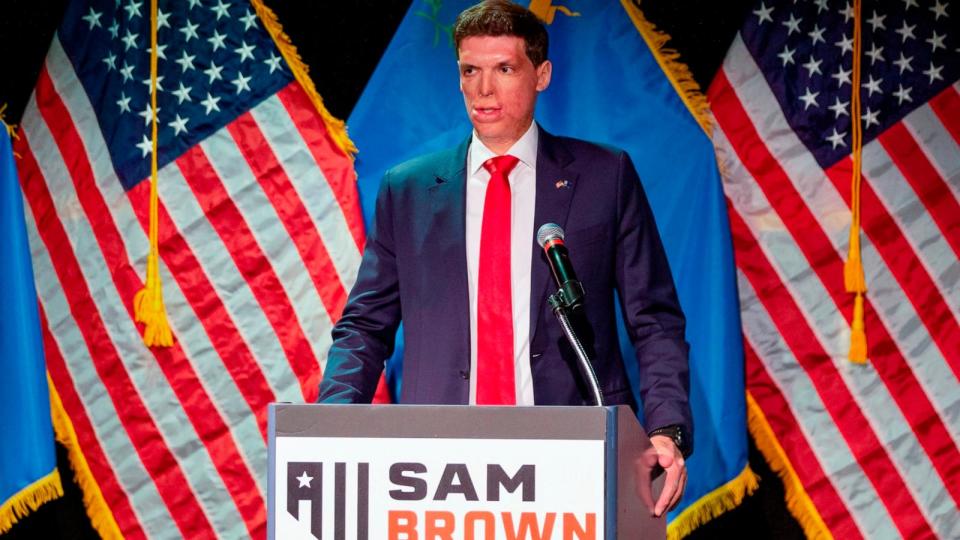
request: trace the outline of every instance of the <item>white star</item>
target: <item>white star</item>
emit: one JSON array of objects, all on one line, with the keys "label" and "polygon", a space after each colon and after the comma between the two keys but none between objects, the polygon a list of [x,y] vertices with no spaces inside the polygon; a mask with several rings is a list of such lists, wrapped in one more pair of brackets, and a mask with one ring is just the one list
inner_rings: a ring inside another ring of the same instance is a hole
[{"label": "white star", "polygon": [[[162,76],[157,76],[156,87],[158,92],[159,92],[164,90],[161,83],[164,77]],[[149,92],[151,85],[151,79],[147,78],[142,81],[145,86],[147,86]]]},{"label": "white star", "polygon": [[938,35],[934,29],[931,38],[924,41],[931,44],[932,48],[931,53],[935,52],[939,48],[945,48],[944,41],[947,35]]},{"label": "white star", "polygon": [[116,57],[116,55],[112,54],[102,60],[103,62],[107,64],[108,68],[108,72],[113,70],[116,69],[115,63]]},{"label": "white star", "polygon": [[806,110],[812,105],[819,108],[816,98],[819,94],[819,92],[811,92],[810,88],[807,88],[804,95],[800,96],[800,100],[804,103],[804,110]]},{"label": "white star", "polygon": [[802,65],[802,66],[808,70],[808,77],[812,77],[813,73],[822,74],[820,67],[822,60],[817,60],[811,55],[808,61]]},{"label": "white star", "polygon": [[188,0],[189,2],[189,8],[187,9],[191,9],[195,7],[200,4],[200,0]]},{"label": "white star", "polygon": [[852,5],[848,3],[845,7],[840,13],[844,16],[844,23],[848,22],[854,15],[854,11]]},{"label": "white star", "polygon": [[165,27],[170,27],[168,20],[171,14],[172,13],[165,13],[158,8],[157,21],[157,28],[159,29]]},{"label": "white star", "polygon": [[782,59],[783,64],[781,65],[785,66],[789,63],[794,63],[793,55],[796,49],[789,49],[789,47],[785,45],[783,52],[779,53],[777,56]]},{"label": "white star", "polygon": [[239,20],[244,23],[244,31],[247,31],[251,27],[255,26],[257,18],[255,14],[251,10],[247,9],[245,16],[240,18]]},{"label": "white star", "polygon": [[868,89],[868,97],[872,97],[872,94],[876,91],[882,94],[882,90],[880,88],[880,82],[882,82],[882,78],[878,80],[874,80],[872,74],[871,74],[867,83],[861,84],[862,88]]},{"label": "white star", "polygon": [[124,51],[128,50],[132,47],[134,47],[136,43],[136,39],[139,35],[135,33],[131,33],[128,28],[124,37],[120,39],[125,43]]},{"label": "white star", "polygon": [[195,55],[188,55],[186,50],[182,50],[182,55],[180,59],[174,61],[180,65],[182,69],[182,73],[187,71],[189,69],[195,69],[194,63]]},{"label": "white star", "polygon": [[244,77],[242,73],[238,72],[238,77],[230,82],[237,87],[237,94],[244,90],[250,91],[248,84],[252,77]]},{"label": "white star", "polygon": [[842,65],[838,67],[837,72],[831,75],[837,82],[838,88],[842,88],[844,84],[851,84],[850,75],[851,77],[852,70],[844,70]]},{"label": "white star", "polygon": [[118,37],[119,27],[119,23],[115,20],[112,25],[107,29],[110,33],[112,38],[115,39]]},{"label": "white star", "polygon": [[765,6],[765,2],[762,2],[760,8],[751,12],[759,17],[758,21],[758,25],[761,25],[765,21],[773,22],[771,15],[773,11],[773,7],[768,8]]},{"label": "white star", "polygon": [[878,117],[879,111],[873,112],[869,106],[861,118],[865,123],[864,129],[869,129],[871,125],[879,125]]},{"label": "white star", "polygon": [[900,29],[895,30],[895,33],[900,34],[902,38],[902,44],[908,39],[915,39],[915,36],[913,32],[917,25],[907,25],[906,21],[904,20]]},{"label": "white star", "polygon": [[124,92],[121,92],[121,98],[116,101],[116,103],[119,107],[121,112],[131,112],[129,104],[131,98],[127,97]]},{"label": "white star", "polygon": [[886,15],[879,15],[875,9],[871,18],[866,21],[871,25],[873,31],[875,32],[878,28],[882,29],[886,29],[884,22]]},{"label": "white star", "polygon": [[818,15],[821,11],[827,10],[827,6],[828,0],[815,0],[815,3],[817,7],[817,11]]},{"label": "white star", "polygon": [[871,65],[878,61],[883,61],[884,59],[882,55],[883,47],[877,47],[877,43],[873,43],[870,51],[865,52],[867,56],[870,56],[871,60]]},{"label": "white star", "polygon": [[248,45],[242,40],[242,46],[236,49],[235,48],[235,52],[240,55],[240,61],[241,63],[247,59],[253,60],[254,58],[252,51],[256,48],[252,45]]},{"label": "white star", "polygon": [[182,119],[177,113],[174,120],[168,123],[168,126],[173,127],[175,130],[174,136],[178,135],[182,132],[188,132],[186,125],[190,118]]},{"label": "white star", "polygon": [[141,16],[140,9],[142,2],[136,2],[131,0],[131,3],[124,7],[128,14],[128,20],[132,19],[135,16]]},{"label": "white star", "polygon": [[220,35],[215,29],[213,35],[206,40],[213,46],[213,52],[220,48],[225,47],[224,40],[226,37],[226,35]]},{"label": "white star", "polygon": [[916,1],[917,0],[904,0],[905,6],[905,11],[909,11],[910,6],[911,7],[919,7]]},{"label": "white star", "polygon": [[211,61],[210,67],[202,72],[209,76],[209,80],[208,83],[212,83],[214,80],[218,80],[222,79],[221,72],[223,68],[221,66],[217,66],[214,62]]},{"label": "white star", "polygon": [[96,12],[91,6],[88,14],[81,18],[89,24],[89,30],[91,30],[95,27],[102,27],[99,19],[102,15],[102,12]]},{"label": "white star", "polygon": [[903,88],[902,84],[898,84],[898,90],[892,93],[898,98],[898,105],[903,103],[903,101],[908,101],[912,102],[912,98],[910,97],[911,87]]},{"label": "white star", "polygon": [[264,63],[270,66],[270,71],[271,75],[276,69],[281,69],[280,63],[283,58],[276,56],[271,50],[269,58],[264,60]]},{"label": "white star", "polygon": [[836,149],[838,145],[841,146],[846,146],[844,139],[846,132],[842,132],[838,133],[835,127],[832,134],[826,139],[832,144],[832,149]]},{"label": "white star", "polygon": [[300,477],[296,477],[299,483],[299,487],[311,487],[311,482],[313,479],[313,477],[308,476],[305,471]]},{"label": "white star", "polygon": [[129,65],[125,60],[123,66],[119,71],[123,76],[124,82],[125,82],[133,78],[132,74],[134,67]]},{"label": "white star", "polygon": [[189,42],[192,38],[199,38],[196,31],[200,24],[193,24],[188,20],[185,21],[185,25],[178,30],[183,33],[185,37],[185,42]]},{"label": "white star", "polygon": [[[149,102],[145,104],[145,109],[137,114],[144,118],[145,122],[143,123],[148,126],[152,120],[151,110],[151,106]],[[161,109],[160,107],[157,107],[156,111],[158,115]]]},{"label": "white star", "polygon": [[[158,48],[157,53],[158,58],[166,60],[165,51],[168,45],[164,44],[158,44]],[[152,47],[151,47],[147,49],[148,53],[148,54],[152,54]]]},{"label": "white star", "polygon": [[899,67],[899,73],[902,75],[904,71],[912,71],[911,61],[913,60],[913,57],[905,57],[901,51],[899,60],[892,62]]},{"label": "white star", "polygon": [[208,92],[206,99],[201,101],[200,104],[206,107],[206,114],[209,115],[212,110],[220,112],[218,104],[221,98],[219,97],[214,97]]},{"label": "white star", "polygon": [[814,28],[808,35],[812,40],[812,44],[815,45],[818,41],[825,42],[824,38],[822,37],[825,30],[824,28],[820,28],[817,24]]},{"label": "white star", "polygon": [[836,119],[844,115],[849,115],[847,108],[849,102],[847,101],[841,102],[838,97],[835,97],[835,103],[828,107],[834,114]]},{"label": "white star", "polygon": [[795,32],[800,32],[799,24],[801,20],[796,18],[791,12],[789,20],[781,22],[783,25],[788,28],[788,36]]},{"label": "white star", "polygon": [[218,5],[211,8],[211,10],[217,14],[217,20],[224,16],[230,17],[228,10],[230,5],[229,4],[225,4],[222,0],[218,0]]},{"label": "white star", "polygon": [[943,66],[936,67],[931,61],[929,69],[921,72],[929,77],[929,84],[931,84],[936,80],[943,80],[941,73]]},{"label": "white star", "polygon": [[841,47],[841,54],[845,53],[853,50],[853,40],[845,35],[843,35],[842,40],[835,43],[835,45]]},{"label": "white star", "polygon": [[142,142],[135,145],[137,148],[141,149],[142,153],[141,157],[145,157],[152,152],[152,141],[144,134]]},{"label": "white star", "polygon": [[941,4],[940,0],[936,0],[936,4],[928,9],[935,14],[935,20],[939,20],[940,16],[949,17],[946,11],[948,4]]},{"label": "white star", "polygon": [[184,100],[185,101],[193,101],[189,94],[193,87],[185,87],[182,81],[180,81],[178,89],[171,93],[178,98],[178,104],[182,104]]}]

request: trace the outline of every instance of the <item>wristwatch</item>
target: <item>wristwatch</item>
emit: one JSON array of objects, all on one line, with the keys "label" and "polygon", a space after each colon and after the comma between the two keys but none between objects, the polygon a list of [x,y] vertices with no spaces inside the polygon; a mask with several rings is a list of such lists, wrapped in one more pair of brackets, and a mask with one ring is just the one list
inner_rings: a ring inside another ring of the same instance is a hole
[{"label": "wristwatch", "polygon": [[669,425],[652,430],[648,433],[648,437],[652,437],[655,435],[660,435],[669,437],[681,452],[685,459],[692,453],[692,443],[681,425]]}]

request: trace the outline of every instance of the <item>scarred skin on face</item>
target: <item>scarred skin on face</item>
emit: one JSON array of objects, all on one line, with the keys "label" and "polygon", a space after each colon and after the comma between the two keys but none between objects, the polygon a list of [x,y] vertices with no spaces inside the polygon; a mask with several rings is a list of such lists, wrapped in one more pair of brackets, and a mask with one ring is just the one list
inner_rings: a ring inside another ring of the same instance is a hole
[{"label": "scarred skin on face", "polygon": [[522,38],[514,36],[470,36],[461,41],[459,51],[460,86],[469,118],[481,141],[491,150],[498,154],[503,154],[524,134],[531,124],[537,97],[550,84],[552,65],[547,61],[535,67],[525,52],[525,44]]}]

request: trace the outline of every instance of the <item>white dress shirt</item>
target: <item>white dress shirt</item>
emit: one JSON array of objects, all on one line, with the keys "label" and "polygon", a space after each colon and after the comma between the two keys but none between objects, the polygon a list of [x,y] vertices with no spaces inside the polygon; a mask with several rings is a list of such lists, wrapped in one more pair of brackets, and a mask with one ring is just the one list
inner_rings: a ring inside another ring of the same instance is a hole
[{"label": "white dress shirt", "polygon": [[[536,123],[532,122],[527,132],[505,153],[519,158],[519,162],[508,175],[511,194],[511,285],[516,393],[516,404],[523,406],[534,406],[533,380],[529,361],[531,265],[534,234],[534,218],[536,187],[536,164],[539,132]],[[467,159],[466,214],[466,246],[470,315],[471,349],[470,404],[476,404],[477,342],[477,298],[480,244],[485,197],[490,174],[483,166],[484,162],[497,155],[483,144],[474,130]]]}]

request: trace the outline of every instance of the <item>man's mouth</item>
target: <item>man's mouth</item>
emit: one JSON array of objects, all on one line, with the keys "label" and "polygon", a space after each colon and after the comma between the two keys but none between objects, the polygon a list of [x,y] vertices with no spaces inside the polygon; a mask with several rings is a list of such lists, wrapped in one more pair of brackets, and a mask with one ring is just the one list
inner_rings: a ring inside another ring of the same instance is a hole
[{"label": "man's mouth", "polygon": [[492,119],[498,117],[501,110],[501,108],[497,107],[474,107],[473,109],[475,117],[479,119]]}]

